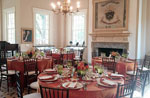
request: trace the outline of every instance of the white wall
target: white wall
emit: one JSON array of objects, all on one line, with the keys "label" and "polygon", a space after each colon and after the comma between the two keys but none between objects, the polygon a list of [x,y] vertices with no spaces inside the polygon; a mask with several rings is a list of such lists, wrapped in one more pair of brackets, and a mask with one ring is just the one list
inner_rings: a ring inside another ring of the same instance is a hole
[{"label": "white wall", "polygon": [[147,24],[146,28],[147,26],[146,33],[147,33],[146,36],[146,54],[149,54],[150,56],[150,5],[149,7],[150,3],[150,0],[147,0]]}]

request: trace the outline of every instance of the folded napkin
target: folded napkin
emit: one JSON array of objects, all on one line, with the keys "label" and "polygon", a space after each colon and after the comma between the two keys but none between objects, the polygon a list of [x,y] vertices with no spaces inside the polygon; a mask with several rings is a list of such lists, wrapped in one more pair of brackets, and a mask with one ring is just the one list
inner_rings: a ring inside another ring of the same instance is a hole
[{"label": "folded napkin", "polygon": [[114,77],[124,77],[124,75],[112,73],[111,76]]},{"label": "folded napkin", "polygon": [[42,76],[38,78],[41,80],[45,80],[54,79],[54,76]]},{"label": "folded napkin", "polygon": [[67,86],[65,87],[72,88],[76,88],[77,84],[77,82],[69,82]]},{"label": "folded napkin", "polygon": [[102,78],[101,77],[100,82],[103,84],[109,86],[116,86],[116,83],[110,80],[109,80]]}]

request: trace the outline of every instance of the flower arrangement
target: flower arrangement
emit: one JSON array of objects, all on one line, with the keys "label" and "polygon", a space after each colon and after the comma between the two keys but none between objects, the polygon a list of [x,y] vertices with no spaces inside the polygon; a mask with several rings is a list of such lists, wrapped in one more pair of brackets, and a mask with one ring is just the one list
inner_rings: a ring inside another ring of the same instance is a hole
[{"label": "flower arrangement", "polygon": [[115,51],[111,52],[111,56],[115,56],[113,57],[118,56],[119,56],[121,55],[117,52],[113,52]]},{"label": "flower arrangement", "polygon": [[101,66],[96,65],[95,64],[94,69],[97,73],[101,74],[105,71],[104,70]]},{"label": "flower arrangement", "polygon": [[78,63],[77,70],[78,76],[82,76],[81,77],[85,75],[86,74],[86,70],[87,72],[89,68],[88,64],[82,61]]},{"label": "flower arrangement", "polygon": [[27,54],[29,58],[33,58],[31,57],[35,54],[35,50],[36,49],[32,48],[30,49],[25,53]]}]

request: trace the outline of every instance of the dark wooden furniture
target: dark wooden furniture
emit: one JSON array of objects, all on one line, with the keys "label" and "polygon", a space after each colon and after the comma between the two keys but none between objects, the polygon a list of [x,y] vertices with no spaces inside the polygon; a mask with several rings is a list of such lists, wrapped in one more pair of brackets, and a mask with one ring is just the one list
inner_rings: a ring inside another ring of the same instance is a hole
[{"label": "dark wooden furniture", "polygon": [[136,73],[137,71],[136,76],[137,80],[136,83],[137,81],[136,85],[136,89],[142,90],[141,91],[142,98],[144,96],[144,92],[146,84],[146,82],[148,78],[147,79],[149,72],[148,70],[143,71],[145,70],[137,69],[137,70]]},{"label": "dark wooden furniture", "polygon": [[[136,80],[131,80],[133,81],[130,81],[124,84],[118,84],[117,91],[117,93],[116,98],[125,98],[127,95],[129,98],[132,98],[133,97],[133,93],[135,88]],[[130,96],[131,97],[129,97],[129,96]]]},{"label": "dark wooden furniture", "polygon": [[25,58],[23,59],[24,63],[24,69],[25,69],[24,73],[27,87],[28,87],[28,93],[30,93],[30,91],[31,85],[33,81],[37,81],[38,72],[37,63],[37,59],[35,58]]},{"label": "dark wooden furniture", "polygon": [[53,88],[44,87],[40,85],[40,89],[41,95],[42,98],[69,98],[69,89],[65,89]]},{"label": "dark wooden furniture", "polygon": [[102,58],[102,65],[108,69],[108,70],[112,70],[113,72],[114,73],[115,73],[116,67],[116,65],[115,58],[109,58],[105,57],[107,58]]},{"label": "dark wooden furniture", "polygon": [[7,79],[15,74],[15,71],[13,70],[8,70],[7,65],[7,58],[10,57],[14,56],[15,50],[17,53],[18,49],[18,44],[11,44],[5,41],[0,41],[0,74],[1,72],[0,86],[1,88],[1,84],[4,77],[5,79],[6,77],[7,83],[8,88],[7,86],[8,89],[7,89],[9,92],[9,82],[8,84],[9,80],[8,82],[9,79]]},{"label": "dark wooden furniture", "polygon": [[16,73],[16,82],[17,90],[17,94],[18,98],[41,98],[41,97],[40,93],[36,93],[28,94],[24,96],[23,95],[21,84],[20,79],[20,72],[18,70]]}]

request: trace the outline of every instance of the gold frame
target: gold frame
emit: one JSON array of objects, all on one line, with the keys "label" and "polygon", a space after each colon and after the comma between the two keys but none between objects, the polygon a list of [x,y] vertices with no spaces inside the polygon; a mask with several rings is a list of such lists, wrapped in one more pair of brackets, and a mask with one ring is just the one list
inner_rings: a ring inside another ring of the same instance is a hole
[{"label": "gold frame", "polygon": [[97,29],[95,27],[95,4],[99,2],[103,1],[105,0],[93,0],[93,32],[103,32],[101,33],[108,32],[120,32],[128,30],[128,21],[129,7],[128,9],[129,5],[129,0],[126,0],[126,19],[125,22],[126,20],[125,24],[126,23],[125,26],[126,27],[118,28],[105,28],[99,29],[101,28]]},{"label": "gold frame", "polygon": [[[34,38],[33,29],[31,28],[21,28],[21,43],[26,44],[32,44],[34,42]],[[25,30],[33,31],[32,32],[32,39],[31,40],[33,41],[25,42],[23,39],[23,34]]]}]

